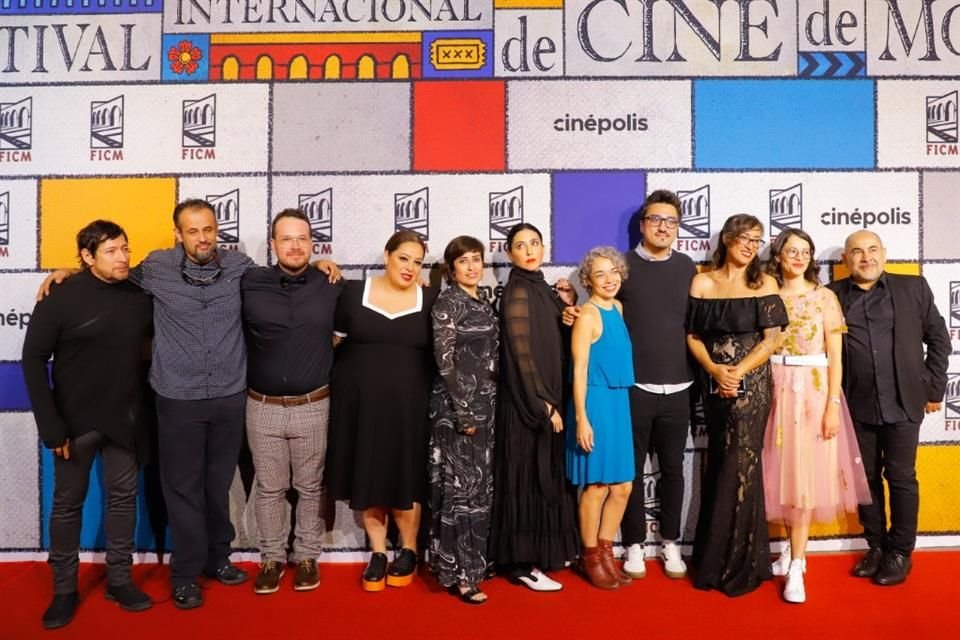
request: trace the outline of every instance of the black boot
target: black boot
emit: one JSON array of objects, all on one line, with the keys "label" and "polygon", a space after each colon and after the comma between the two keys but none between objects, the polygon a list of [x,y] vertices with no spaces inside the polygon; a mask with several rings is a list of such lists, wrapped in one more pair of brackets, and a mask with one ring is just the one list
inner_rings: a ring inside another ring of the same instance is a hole
[{"label": "black boot", "polygon": [[55,594],[49,606],[43,615],[42,621],[44,629],[54,629],[65,626],[71,622],[75,614],[78,602],[78,592],[74,592],[66,594]]},{"label": "black boot", "polygon": [[114,601],[124,610],[132,612],[137,612],[146,610],[152,607],[152,602],[149,596],[142,591],[131,582],[117,586],[108,586],[106,590],[105,596],[107,600]]}]

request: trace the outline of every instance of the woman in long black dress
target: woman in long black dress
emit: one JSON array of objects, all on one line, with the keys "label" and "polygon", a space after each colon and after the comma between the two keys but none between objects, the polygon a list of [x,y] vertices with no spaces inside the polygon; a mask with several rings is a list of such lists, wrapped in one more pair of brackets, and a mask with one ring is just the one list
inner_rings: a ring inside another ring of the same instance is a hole
[{"label": "woman in long black dress", "polygon": [[563,587],[541,571],[556,570],[575,560],[578,550],[575,498],[569,490],[565,478],[565,442],[563,433],[564,379],[569,341],[561,328],[561,313],[565,305],[546,282],[540,269],[544,252],[542,236],[533,224],[523,223],[513,227],[507,235],[507,245],[513,265],[501,302],[501,366],[496,423],[493,523],[491,531],[491,556],[509,576],[535,591],[557,591]]},{"label": "woman in long black dress", "polygon": [[[338,349],[331,384],[331,419],[327,463],[327,487],[332,498],[348,500],[352,509],[360,512],[373,554],[362,578],[364,590],[381,591],[385,585],[404,586],[412,582],[417,563],[417,540],[422,504],[427,497],[427,471],[429,432],[428,403],[433,374],[431,323],[430,313],[437,291],[418,285],[426,246],[417,234],[404,231],[391,236],[384,250],[385,274],[347,283],[337,305],[335,332],[344,338]],[[392,515],[400,535],[400,548],[387,571],[386,543],[388,519]]]},{"label": "woman in long black dress", "polygon": [[737,214],[727,219],[720,234],[720,243],[713,255],[713,271],[696,275],[691,284],[688,317],[688,347],[705,372],[704,405],[708,431],[708,447],[693,557],[697,570],[694,583],[698,589],[715,588],[730,596],[746,594],[770,577],[769,546],[762,481],[761,454],[771,398],[770,356],[777,346],[780,330],[789,322],[775,279],[761,272],[758,255],[763,243],[763,225],[752,215]]},{"label": "woman in long black dress", "polygon": [[477,588],[487,571],[487,546],[493,490],[492,467],[498,359],[498,322],[492,307],[478,296],[478,285],[483,275],[484,246],[476,237],[460,236],[450,242],[444,251],[444,265],[449,286],[441,293],[433,307],[434,354],[438,369],[430,404],[432,431],[430,450],[430,472],[432,517],[430,559],[439,582],[467,604],[483,604],[488,596]]}]

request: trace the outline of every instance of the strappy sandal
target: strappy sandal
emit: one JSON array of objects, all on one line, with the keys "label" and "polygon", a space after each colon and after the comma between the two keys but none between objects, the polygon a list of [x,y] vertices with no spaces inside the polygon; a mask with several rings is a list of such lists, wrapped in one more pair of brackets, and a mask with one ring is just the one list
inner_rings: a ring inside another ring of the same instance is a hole
[{"label": "strappy sandal", "polygon": [[486,603],[488,599],[477,600],[473,598],[483,593],[476,587],[471,587],[466,592],[461,592],[459,585],[454,585],[448,587],[448,592],[466,604],[475,605],[482,605]]}]

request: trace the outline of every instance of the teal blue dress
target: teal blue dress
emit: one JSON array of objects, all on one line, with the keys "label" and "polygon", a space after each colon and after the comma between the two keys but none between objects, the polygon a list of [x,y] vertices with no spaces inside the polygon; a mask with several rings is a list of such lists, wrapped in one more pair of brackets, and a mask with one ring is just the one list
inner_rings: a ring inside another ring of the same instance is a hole
[{"label": "teal blue dress", "polygon": [[633,481],[635,476],[631,414],[628,391],[635,381],[630,338],[623,317],[616,307],[609,310],[598,307],[602,321],[602,335],[590,348],[587,377],[586,412],[594,433],[594,448],[588,454],[576,443],[576,422],[574,409],[567,412],[566,447],[567,476],[571,483],[579,486],[596,483],[611,484]]}]

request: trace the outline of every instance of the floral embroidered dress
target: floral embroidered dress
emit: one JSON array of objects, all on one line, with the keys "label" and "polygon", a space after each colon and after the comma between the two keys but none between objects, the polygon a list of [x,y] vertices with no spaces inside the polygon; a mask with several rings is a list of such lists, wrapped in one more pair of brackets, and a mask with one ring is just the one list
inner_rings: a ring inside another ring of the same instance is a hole
[{"label": "floral embroidered dress", "polygon": [[[773,362],[773,399],[764,441],[763,460],[765,504],[768,520],[796,524],[804,511],[812,511],[812,521],[829,523],[857,510],[858,504],[869,504],[870,495],[849,411],[841,392],[840,431],[836,438],[822,439],[822,422],[828,401],[827,366],[790,365]],[[786,356],[825,354],[827,335],[845,332],[841,308],[835,295],[824,286],[810,291],[794,295],[782,295],[790,319],[779,354]]]}]

